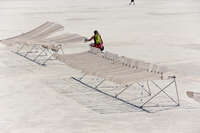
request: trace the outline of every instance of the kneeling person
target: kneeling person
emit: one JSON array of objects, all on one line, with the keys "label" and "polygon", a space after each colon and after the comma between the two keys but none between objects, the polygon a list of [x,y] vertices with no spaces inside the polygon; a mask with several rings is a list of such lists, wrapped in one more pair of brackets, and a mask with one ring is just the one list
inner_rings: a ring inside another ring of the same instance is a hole
[{"label": "kneeling person", "polygon": [[97,30],[96,31],[95,29],[94,34],[90,39],[85,39],[85,41],[89,41],[94,40],[94,41],[95,42],[90,45],[91,47],[95,47],[100,49],[102,52],[104,50],[103,41],[100,34],[99,34]]}]

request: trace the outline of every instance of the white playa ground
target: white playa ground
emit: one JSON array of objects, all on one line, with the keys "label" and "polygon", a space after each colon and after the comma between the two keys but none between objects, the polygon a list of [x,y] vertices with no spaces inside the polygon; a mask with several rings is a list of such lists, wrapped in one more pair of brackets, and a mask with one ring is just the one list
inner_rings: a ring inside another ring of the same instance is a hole
[{"label": "white playa ground", "polygon": [[[4,39],[27,31],[47,21],[52,21],[64,25],[66,32],[78,33],[84,36],[88,37],[92,35],[93,30],[97,29],[102,35],[104,41],[105,49],[126,56],[143,60],[168,67],[177,74],[178,87],[180,95],[180,107],[170,109],[151,113],[141,112],[135,111],[127,105],[121,104],[99,93],[91,91],[87,95],[83,92],[89,90],[71,79],[72,75],[80,75],[80,72],[69,67],[58,61],[49,62],[46,67],[39,66],[15,54],[3,44],[0,45],[0,133],[148,133],[200,133],[200,100],[194,100],[186,96],[186,91],[200,92],[200,24],[200,0],[156,0],[152,1],[148,0],[135,1],[137,6],[128,6],[129,1],[123,0],[103,0],[99,1],[93,0],[61,0],[57,1],[51,0],[0,0],[0,39]],[[83,43],[79,45],[71,45],[65,48],[65,53],[71,53],[81,51],[88,50],[88,45]]]}]

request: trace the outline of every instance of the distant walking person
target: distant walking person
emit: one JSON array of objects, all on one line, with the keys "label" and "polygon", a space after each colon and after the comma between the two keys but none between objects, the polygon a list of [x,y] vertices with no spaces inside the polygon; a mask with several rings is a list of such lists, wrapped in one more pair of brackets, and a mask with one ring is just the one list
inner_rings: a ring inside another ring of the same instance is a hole
[{"label": "distant walking person", "polygon": [[130,0],[132,1],[128,4],[131,5],[135,5],[135,4],[134,0]]},{"label": "distant walking person", "polygon": [[85,38],[87,39],[85,39],[86,43],[88,41],[94,40],[94,43],[93,43],[89,46],[94,47],[101,49],[99,50],[103,51],[104,49],[103,41],[101,37],[101,36],[97,30],[96,31],[95,29],[94,34],[90,39]]}]

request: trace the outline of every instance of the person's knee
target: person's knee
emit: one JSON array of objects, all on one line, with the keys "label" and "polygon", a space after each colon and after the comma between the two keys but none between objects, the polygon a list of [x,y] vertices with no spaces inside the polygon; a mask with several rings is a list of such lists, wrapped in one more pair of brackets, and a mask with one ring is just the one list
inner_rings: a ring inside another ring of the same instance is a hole
[{"label": "person's knee", "polygon": [[89,45],[92,47],[95,47],[95,44],[93,43]]}]

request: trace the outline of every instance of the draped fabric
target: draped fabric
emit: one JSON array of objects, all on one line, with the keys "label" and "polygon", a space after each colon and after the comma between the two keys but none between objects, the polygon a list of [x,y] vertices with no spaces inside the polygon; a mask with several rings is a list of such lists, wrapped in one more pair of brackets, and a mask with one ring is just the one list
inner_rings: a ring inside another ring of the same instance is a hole
[{"label": "draped fabric", "polygon": [[56,54],[57,59],[65,63],[73,68],[78,69],[87,74],[101,77],[107,80],[115,82],[119,84],[123,84],[125,85],[130,84],[141,81],[150,80],[163,79],[164,73],[168,71],[165,69],[156,65],[150,64],[152,63],[147,63],[143,61],[133,59],[122,56],[118,56],[118,55],[113,53],[107,52],[104,53],[95,48],[91,48],[91,50],[85,52],[73,54],[57,55]]},{"label": "draped fabric", "polygon": [[3,43],[9,46],[14,46],[18,44],[26,45],[26,46],[41,45],[45,48],[56,48],[56,46],[61,44],[63,45],[67,44],[66,45],[70,43],[83,42],[85,37],[78,35],[80,34],[64,33],[59,35],[53,36],[51,35],[59,31],[64,30],[64,26],[51,22],[45,22],[45,23],[28,32],[20,34],[20,35],[10,38],[2,40],[0,41]]}]

